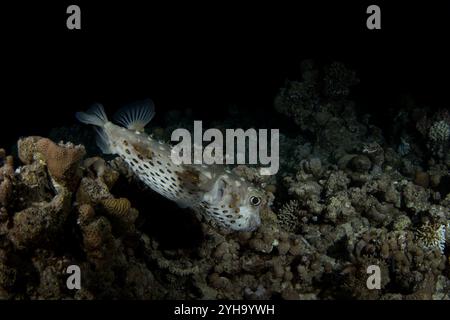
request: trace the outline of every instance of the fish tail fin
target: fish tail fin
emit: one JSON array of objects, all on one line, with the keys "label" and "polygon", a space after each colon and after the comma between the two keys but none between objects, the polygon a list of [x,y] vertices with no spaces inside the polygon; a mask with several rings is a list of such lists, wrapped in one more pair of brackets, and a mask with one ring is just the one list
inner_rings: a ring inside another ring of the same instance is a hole
[{"label": "fish tail fin", "polygon": [[155,114],[154,107],[152,100],[148,99],[143,101],[137,102],[130,105],[124,107],[118,111],[114,117],[115,122],[131,130],[143,131],[145,126],[149,123]]},{"label": "fish tail fin", "polygon": [[109,154],[113,153],[110,146],[109,139],[103,127],[108,120],[107,116],[105,112],[104,107],[100,104],[96,104],[91,107],[85,112],[77,112],[75,116],[80,122],[97,126],[95,128],[96,134],[97,132],[96,141],[97,145],[104,154]]},{"label": "fish tail fin", "polygon": [[103,127],[106,122],[108,122],[108,119],[103,106],[100,104],[96,104],[91,107],[85,112],[77,112],[75,115],[78,120],[83,123]]}]

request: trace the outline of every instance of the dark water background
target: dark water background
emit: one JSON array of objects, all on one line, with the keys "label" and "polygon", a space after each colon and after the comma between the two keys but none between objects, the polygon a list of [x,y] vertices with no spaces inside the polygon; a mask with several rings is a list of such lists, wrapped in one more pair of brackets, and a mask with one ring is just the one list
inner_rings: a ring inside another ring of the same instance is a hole
[{"label": "dark water background", "polygon": [[[397,107],[399,96],[409,92],[420,104],[437,108],[448,106],[450,55],[448,44],[450,5],[442,1],[378,3],[382,10],[382,30],[370,31],[365,28],[367,1],[356,3],[329,1],[306,5],[290,2],[268,1],[203,1],[115,2],[87,1],[32,3],[5,4],[2,17],[2,94],[0,143],[8,147],[20,136],[35,134],[46,135],[50,128],[74,124],[74,111],[86,109],[92,102],[101,102],[111,111],[130,101],[151,97],[155,102],[158,115],[170,109],[192,108],[197,119],[221,119],[230,103],[242,109],[251,109],[254,116],[279,121],[272,107],[274,97],[287,78],[299,79],[301,60],[309,58],[325,63],[336,60],[344,62],[358,72],[361,82],[352,93],[360,108],[372,113],[376,122],[382,126],[389,122],[388,108]],[[79,4],[82,12],[82,31],[68,31],[65,25],[66,7],[70,4]]]}]

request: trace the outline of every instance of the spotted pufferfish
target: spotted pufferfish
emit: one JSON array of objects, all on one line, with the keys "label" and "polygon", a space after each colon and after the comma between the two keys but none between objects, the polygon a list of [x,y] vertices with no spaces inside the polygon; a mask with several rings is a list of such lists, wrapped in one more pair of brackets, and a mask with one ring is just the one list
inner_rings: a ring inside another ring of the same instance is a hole
[{"label": "spotted pufferfish", "polygon": [[182,208],[190,207],[199,216],[210,222],[235,231],[252,231],[258,228],[261,222],[259,213],[261,207],[268,203],[264,192],[251,183],[233,173],[223,165],[176,164],[171,159],[172,145],[154,139],[144,132],[144,128],[151,120],[155,113],[151,99],[122,108],[115,116],[114,121],[122,126],[117,125],[109,121],[102,105],[98,104],[91,107],[87,112],[76,112],[76,118],[83,123],[94,125],[98,134],[97,139],[97,144],[104,154],[118,154],[138,178],[154,191],[175,202]]}]

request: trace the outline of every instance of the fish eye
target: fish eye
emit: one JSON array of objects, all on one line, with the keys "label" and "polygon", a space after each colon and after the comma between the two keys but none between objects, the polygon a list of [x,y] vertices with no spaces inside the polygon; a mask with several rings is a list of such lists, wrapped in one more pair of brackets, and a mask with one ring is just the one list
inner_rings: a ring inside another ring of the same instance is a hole
[{"label": "fish eye", "polygon": [[250,203],[254,206],[258,206],[261,202],[261,198],[260,198],[256,196],[251,196],[250,199]]}]

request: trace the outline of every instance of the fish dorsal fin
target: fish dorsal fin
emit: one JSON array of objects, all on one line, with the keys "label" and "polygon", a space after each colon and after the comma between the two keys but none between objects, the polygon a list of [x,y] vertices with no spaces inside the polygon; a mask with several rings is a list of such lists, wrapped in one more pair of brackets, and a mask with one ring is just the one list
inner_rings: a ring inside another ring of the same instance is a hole
[{"label": "fish dorsal fin", "polygon": [[122,108],[115,114],[114,119],[117,123],[131,130],[143,131],[145,126],[149,123],[155,114],[154,107],[152,100],[148,99],[146,100],[137,102],[129,105]]}]

